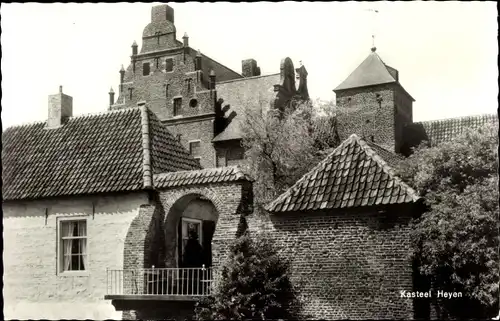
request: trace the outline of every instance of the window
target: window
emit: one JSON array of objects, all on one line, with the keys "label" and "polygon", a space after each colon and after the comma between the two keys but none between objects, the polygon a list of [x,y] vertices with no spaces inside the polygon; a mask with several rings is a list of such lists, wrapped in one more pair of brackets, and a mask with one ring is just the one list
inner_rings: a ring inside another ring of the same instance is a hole
[{"label": "window", "polygon": [[170,72],[173,71],[173,60],[172,58],[168,58],[167,60],[166,58],[165,64],[166,64],[165,68],[166,72]]},{"label": "window", "polygon": [[170,84],[165,84],[165,98],[168,98],[169,96],[169,90]]},{"label": "window", "polygon": [[194,98],[190,100],[189,105],[190,107],[194,108],[198,106],[198,102],[197,99]]},{"label": "window", "polygon": [[242,159],[243,161],[244,155],[244,153],[243,148],[239,147],[235,148],[228,149],[226,156],[226,160],[227,166],[230,166],[239,164]]},{"label": "window", "polygon": [[216,167],[223,167],[227,164],[225,163],[226,159],[225,150],[217,150],[216,153]]},{"label": "window", "polygon": [[180,115],[181,114],[182,102],[182,98],[176,98],[174,99],[173,108],[173,115],[176,116]]},{"label": "window", "polygon": [[148,63],[143,63],[143,76],[146,76],[150,74],[150,64]]},{"label": "window", "polygon": [[189,142],[189,148],[191,156],[195,158],[199,159],[201,158],[201,154],[200,152],[201,148],[201,144],[200,141],[196,141],[192,142]]},{"label": "window", "polygon": [[190,237],[197,239],[199,243],[202,239],[202,222],[201,220],[186,218],[182,218],[182,253],[184,253],[185,246]]},{"label": "window", "polygon": [[87,252],[87,223],[86,219],[64,219],[59,221],[59,272],[82,271],[87,270],[88,257]]}]

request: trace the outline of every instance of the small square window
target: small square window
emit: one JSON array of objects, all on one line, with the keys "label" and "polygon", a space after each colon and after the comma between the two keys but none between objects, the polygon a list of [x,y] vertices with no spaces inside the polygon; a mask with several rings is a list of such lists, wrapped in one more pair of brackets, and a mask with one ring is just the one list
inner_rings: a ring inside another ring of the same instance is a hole
[{"label": "small square window", "polygon": [[201,158],[201,145],[200,141],[196,141],[194,142],[190,142],[189,145],[189,150],[192,157],[199,159]]},{"label": "small square window", "polygon": [[173,104],[173,115],[176,116],[180,115],[181,114],[182,104],[182,98],[175,98]]},{"label": "small square window", "polygon": [[243,148],[239,147],[237,148],[233,148],[228,150],[226,156],[226,160],[227,166],[239,165],[240,161],[244,159],[244,152]]},{"label": "small square window", "polygon": [[143,76],[146,76],[150,74],[150,64],[148,63],[143,63]]},{"label": "small square window", "polygon": [[59,226],[59,249],[58,253],[59,259],[60,272],[80,271],[84,271],[88,270],[87,236],[87,223],[86,219],[81,219],[77,220],[62,220],[58,222]]},{"label": "small square window", "polygon": [[165,65],[166,63],[165,67],[165,71],[167,72],[169,72],[173,71],[173,60],[172,58],[168,58],[167,60],[166,58]]}]

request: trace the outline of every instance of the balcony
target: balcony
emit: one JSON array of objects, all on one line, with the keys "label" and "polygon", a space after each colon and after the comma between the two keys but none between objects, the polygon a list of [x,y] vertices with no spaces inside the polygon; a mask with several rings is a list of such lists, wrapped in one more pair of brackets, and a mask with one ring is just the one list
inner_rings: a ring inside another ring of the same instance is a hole
[{"label": "balcony", "polygon": [[155,268],[153,267],[148,269],[118,270],[107,269],[107,293],[104,299],[111,300],[125,300],[174,301],[194,301],[200,298],[211,294],[213,281],[213,272],[211,268]]}]

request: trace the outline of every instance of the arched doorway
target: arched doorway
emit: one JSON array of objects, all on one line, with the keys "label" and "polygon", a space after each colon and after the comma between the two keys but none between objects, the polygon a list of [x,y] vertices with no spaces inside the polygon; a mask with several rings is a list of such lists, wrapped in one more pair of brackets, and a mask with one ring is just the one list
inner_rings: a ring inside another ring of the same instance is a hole
[{"label": "arched doorway", "polygon": [[181,288],[188,288],[188,294],[203,294],[208,291],[208,284],[212,279],[212,241],[219,217],[219,213],[215,204],[206,196],[196,192],[192,192],[171,200],[174,202],[166,214],[165,223],[166,248],[165,265],[168,269],[175,269],[176,277],[175,282],[187,283],[185,287],[181,284],[177,285]]},{"label": "arched doorway", "polygon": [[176,251],[177,267],[182,268],[198,268],[204,266],[209,268],[212,264],[212,253],[211,244],[215,229],[218,217],[217,210],[211,201],[202,196],[198,195],[193,198],[185,205],[184,209],[176,207],[178,219],[176,224],[177,228],[177,246]]}]

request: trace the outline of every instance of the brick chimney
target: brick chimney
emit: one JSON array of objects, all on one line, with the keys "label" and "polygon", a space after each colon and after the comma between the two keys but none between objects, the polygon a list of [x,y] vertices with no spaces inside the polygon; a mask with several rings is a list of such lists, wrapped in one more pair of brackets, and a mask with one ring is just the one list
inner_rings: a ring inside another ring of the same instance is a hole
[{"label": "brick chimney", "polygon": [[245,77],[249,77],[260,76],[261,72],[260,71],[260,67],[257,66],[257,64],[256,60],[252,59],[247,59],[242,61],[242,75]]},{"label": "brick chimney", "polygon": [[55,128],[59,127],[65,123],[69,117],[72,117],[73,105],[73,98],[67,95],[62,92],[62,85],[59,88],[59,93],[54,95],[50,95],[48,99],[48,113],[47,128]]},{"label": "brick chimney", "polygon": [[172,22],[170,23],[174,23],[174,9],[166,4],[162,4],[162,5],[155,6],[152,8],[151,15],[151,21],[154,22],[159,22],[164,21],[166,20]]}]

